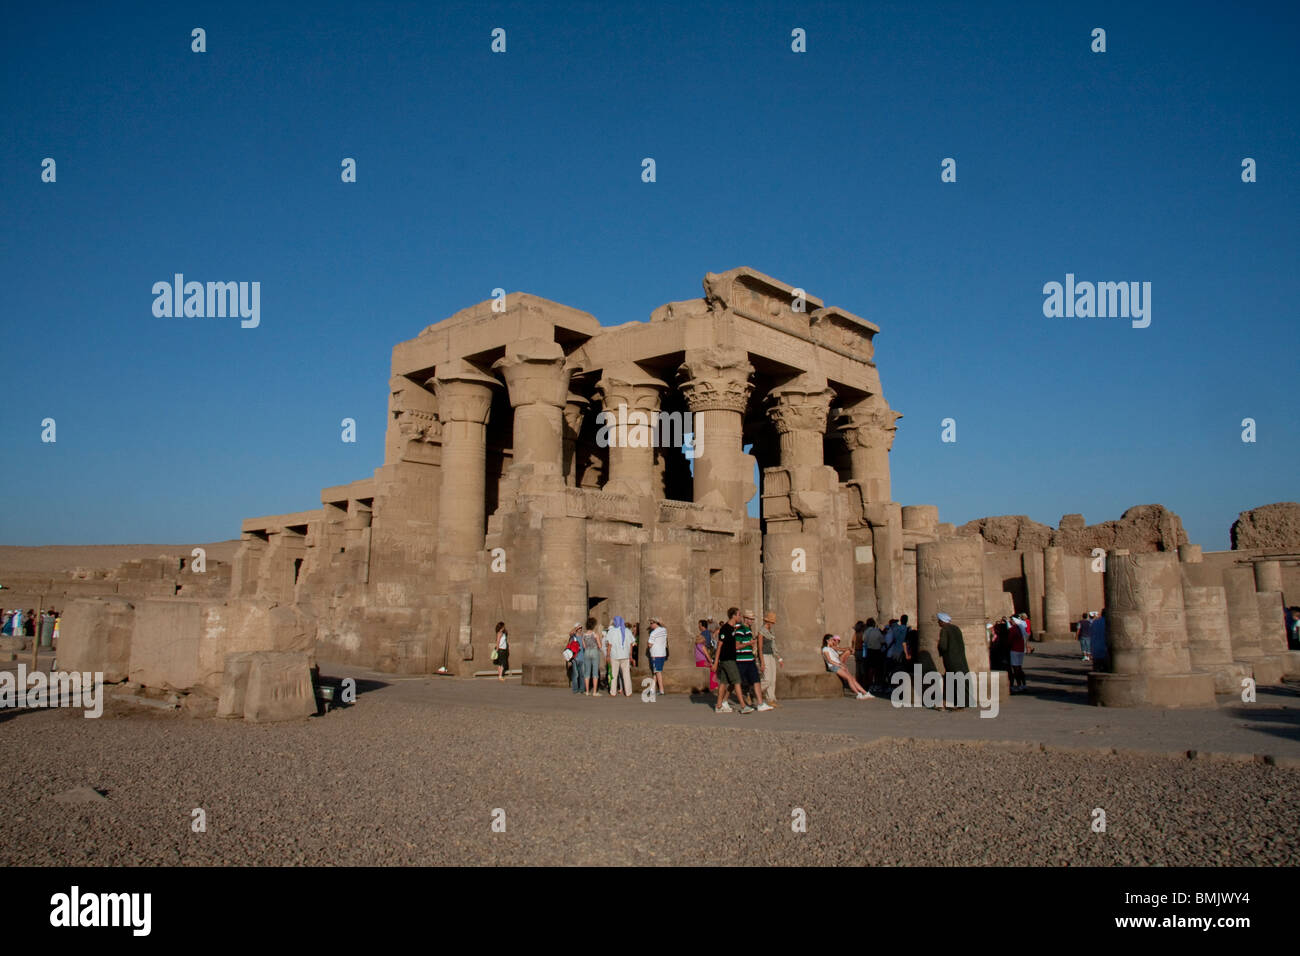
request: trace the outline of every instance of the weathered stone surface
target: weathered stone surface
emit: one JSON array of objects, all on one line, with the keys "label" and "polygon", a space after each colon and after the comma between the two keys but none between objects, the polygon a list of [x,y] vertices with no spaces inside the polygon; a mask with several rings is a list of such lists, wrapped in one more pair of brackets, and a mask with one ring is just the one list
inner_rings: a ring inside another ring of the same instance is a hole
[{"label": "weathered stone surface", "polygon": [[123,598],[102,598],[91,600],[76,600],[62,612],[57,656],[62,670],[103,672],[105,682],[116,683],[126,679],[129,671],[131,640],[135,625],[135,605]]},{"label": "weathered stone surface", "polygon": [[1076,555],[1091,554],[1096,547],[1107,551],[1121,549],[1136,554],[1158,551],[1176,551],[1179,545],[1189,543],[1178,516],[1161,505],[1136,505],[1125,511],[1119,520],[1102,522],[1079,530],[1059,529],[1053,536],[1052,544],[1062,547],[1067,553]]},{"label": "weathered stone surface", "polygon": [[1231,546],[1233,550],[1264,549],[1285,549],[1295,551],[1300,550],[1300,502],[1279,502],[1258,507],[1240,513],[1230,528]]},{"label": "weathered stone surface", "polygon": [[1107,554],[1106,581],[1107,635],[1111,650],[1111,672],[1089,674],[1089,698],[1092,703],[1107,706],[1152,706],[1167,707],[1204,706],[1214,705],[1215,679],[1212,673],[1192,670],[1188,647],[1182,578],[1176,553],[1133,554],[1120,548]]},{"label": "weathered stone surface", "polygon": [[308,656],[300,652],[255,652],[250,655],[247,683],[244,695],[244,718],[251,722],[270,722],[295,719],[312,716],[316,711],[316,706]]},{"label": "weathered stone surface", "polygon": [[965,523],[956,529],[958,535],[980,535],[991,548],[1006,550],[1028,550],[1041,551],[1051,543],[1052,529],[1023,515],[986,517]]}]

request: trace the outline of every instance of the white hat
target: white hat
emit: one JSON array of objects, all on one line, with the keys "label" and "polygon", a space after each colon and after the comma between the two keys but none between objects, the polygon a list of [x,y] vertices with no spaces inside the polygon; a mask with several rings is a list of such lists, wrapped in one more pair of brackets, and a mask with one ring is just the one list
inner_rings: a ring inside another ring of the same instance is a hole
[{"label": "white hat", "polygon": [[948,614],[941,612],[937,614],[938,620],[943,623],[950,623],[952,619]]}]

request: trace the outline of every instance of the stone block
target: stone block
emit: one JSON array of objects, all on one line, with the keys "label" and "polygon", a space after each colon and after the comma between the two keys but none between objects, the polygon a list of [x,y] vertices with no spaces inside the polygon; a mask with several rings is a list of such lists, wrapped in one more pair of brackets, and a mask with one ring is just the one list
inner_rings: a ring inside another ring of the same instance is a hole
[{"label": "stone block", "polygon": [[244,693],[244,718],[251,722],[271,722],[304,718],[314,715],[317,709],[308,656],[302,652],[252,652],[249,656],[247,684]]},{"label": "stone block", "polygon": [[61,670],[103,672],[105,682],[114,683],[127,679],[137,606],[127,600],[118,598],[77,599],[63,609],[57,655]]}]

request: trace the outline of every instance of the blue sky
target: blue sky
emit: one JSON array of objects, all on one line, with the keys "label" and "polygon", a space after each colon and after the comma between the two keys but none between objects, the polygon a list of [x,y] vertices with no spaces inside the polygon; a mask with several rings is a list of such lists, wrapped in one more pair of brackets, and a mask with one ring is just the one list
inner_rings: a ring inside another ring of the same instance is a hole
[{"label": "blue sky", "polygon": [[[609,324],[645,319],[659,303],[698,296],[703,273],[750,265],[878,323],[877,356],[886,397],[903,415],[891,459],[896,500],[939,505],[943,521],[1019,512],[1053,525],[1068,511],[1101,522],[1138,503],[1160,502],[1180,513],[1193,540],[1220,549],[1239,510],[1299,496],[1300,432],[1296,419],[1300,230],[1297,199],[1297,15],[1292,4],[846,4],[222,4],[24,5],[7,12],[2,55],[0,170],[4,364],[0,544],[189,542],[237,537],[241,517],[318,507],[320,487],[369,476],[381,462],[391,346],[503,286],[575,305]],[[237,319],[155,318],[151,286],[179,271],[191,279],[260,281],[261,327],[241,330]],[[1081,280],[1152,282],[1152,323],[1043,317],[1043,284],[1071,272]],[[338,440],[344,416],[358,420],[356,444]],[[340,182],[341,158],[357,159],[357,183]],[[490,53],[491,29],[507,29],[507,53]],[[806,29],[808,53],[790,52],[792,28]],[[944,157],[957,159],[957,183],[939,182]],[[207,53],[190,52],[192,28],[206,29]],[[1258,182],[1241,182],[1242,158],[1257,160]],[[1090,52],[1092,28],[1106,29],[1106,53]],[[943,418],[957,420],[957,442],[940,442]],[[57,160],[57,182],[41,182],[42,158]],[[645,156],[656,158],[657,183],[640,181]],[[57,443],[40,442],[45,417],[57,420]],[[1245,417],[1257,421],[1257,442],[1240,440]]]}]

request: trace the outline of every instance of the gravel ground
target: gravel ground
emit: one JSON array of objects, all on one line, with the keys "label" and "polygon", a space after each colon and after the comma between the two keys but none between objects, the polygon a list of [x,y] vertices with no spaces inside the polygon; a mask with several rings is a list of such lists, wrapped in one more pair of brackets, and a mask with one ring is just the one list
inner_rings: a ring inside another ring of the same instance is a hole
[{"label": "gravel ground", "polygon": [[[0,865],[537,864],[879,864],[998,865],[1290,864],[1300,841],[1300,771],[1270,766],[1080,753],[1022,752],[972,743],[870,742],[844,735],[773,731],[738,718],[725,725],[703,708],[699,727],[568,714],[518,714],[484,705],[437,701],[435,689],[411,687],[405,695],[364,694],[357,706],[307,721],[264,727],[136,709],[113,701],[100,720],[84,720],[79,712],[44,711],[7,715],[0,723]],[[194,808],[206,810],[206,833],[190,830]],[[1094,807],[1106,811],[1106,832],[1091,830]],[[792,831],[795,807],[806,814],[806,832]],[[494,809],[505,811],[505,832],[492,830]]]}]

